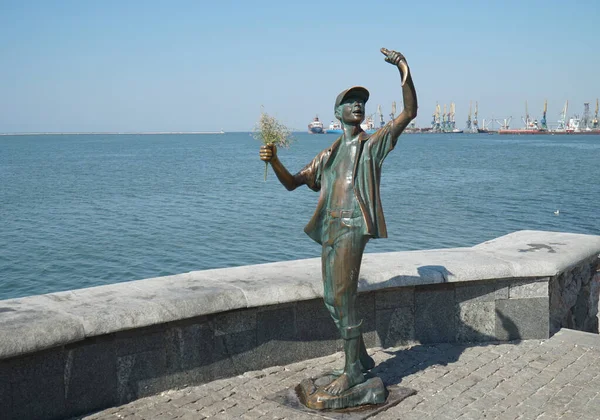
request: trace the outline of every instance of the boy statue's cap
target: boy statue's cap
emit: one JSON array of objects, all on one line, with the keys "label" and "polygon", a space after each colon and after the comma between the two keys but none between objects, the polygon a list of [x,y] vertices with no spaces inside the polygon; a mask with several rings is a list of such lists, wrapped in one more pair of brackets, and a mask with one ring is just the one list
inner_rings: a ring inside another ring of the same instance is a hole
[{"label": "boy statue's cap", "polygon": [[369,93],[367,89],[363,87],[359,86],[355,86],[341,92],[337,97],[335,103],[334,112],[340,104],[348,97],[352,95],[355,95],[364,100],[365,104],[369,98]]}]

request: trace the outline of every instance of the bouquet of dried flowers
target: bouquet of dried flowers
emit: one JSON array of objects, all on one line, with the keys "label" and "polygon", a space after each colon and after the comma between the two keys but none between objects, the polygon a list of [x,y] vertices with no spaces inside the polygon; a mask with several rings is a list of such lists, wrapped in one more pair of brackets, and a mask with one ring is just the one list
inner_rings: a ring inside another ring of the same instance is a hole
[{"label": "bouquet of dried flowers", "polygon": [[[260,141],[265,145],[269,144],[273,144],[278,147],[289,148],[294,139],[291,134],[291,130],[281,123],[274,117],[267,114],[263,109],[259,120],[255,127],[253,137]],[[268,162],[265,162],[264,178],[266,182],[267,176]]]}]

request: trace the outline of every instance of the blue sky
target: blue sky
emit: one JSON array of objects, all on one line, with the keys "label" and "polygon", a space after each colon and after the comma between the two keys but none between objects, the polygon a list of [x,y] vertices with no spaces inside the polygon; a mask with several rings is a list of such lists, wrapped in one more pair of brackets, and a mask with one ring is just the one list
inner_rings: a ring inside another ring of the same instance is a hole
[{"label": "blue sky", "polygon": [[261,105],[288,126],[302,131],[317,113],[327,124],[333,117],[333,104],[338,92],[352,85],[363,85],[372,92],[366,111],[372,113],[380,103],[386,115],[393,101],[401,102],[398,72],[383,60],[379,47],[402,51],[411,67],[419,98],[418,125],[428,125],[436,103],[456,103],[458,126],[463,127],[470,101],[479,101],[480,118],[513,116],[513,120],[520,120],[527,99],[531,115],[540,117],[545,98],[549,103],[548,119],[553,124],[567,99],[573,112],[582,113],[584,102],[591,102],[592,112],[600,92],[599,10],[597,0],[547,1],[399,1],[227,1],[55,1],[0,0],[0,132],[81,131],[188,131],[203,130],[250,131],[259,117]]}]

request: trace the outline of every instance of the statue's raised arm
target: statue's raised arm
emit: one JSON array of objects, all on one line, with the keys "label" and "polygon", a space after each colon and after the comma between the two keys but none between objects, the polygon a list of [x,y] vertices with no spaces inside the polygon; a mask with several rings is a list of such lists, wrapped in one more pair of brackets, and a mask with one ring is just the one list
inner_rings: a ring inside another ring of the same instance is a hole
[{"label": "statue's raised arm", "polygon": [[394,120],[394,124],[392,130],[392,136],[395,142],[400,135],[408,125],[417,115],[417,97],[410,70],[405,58],[402,54],[385,48],[381,48],[381,52],[386,56],[385,61],[397,67],[400,73],[404,107],[403,111]]}]

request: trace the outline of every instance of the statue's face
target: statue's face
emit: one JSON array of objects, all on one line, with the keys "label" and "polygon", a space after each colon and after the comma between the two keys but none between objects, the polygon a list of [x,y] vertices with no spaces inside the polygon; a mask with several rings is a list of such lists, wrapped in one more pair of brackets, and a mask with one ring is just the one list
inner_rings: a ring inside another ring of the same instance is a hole
[{"label": "statue's face", "polygon": [[364,100],[358,97],[350,96],[343,101],[338,107],[336,111],[336,117],[343,123],[350,125],[358,125],[364,121],[365,117],[365,104]]}]

